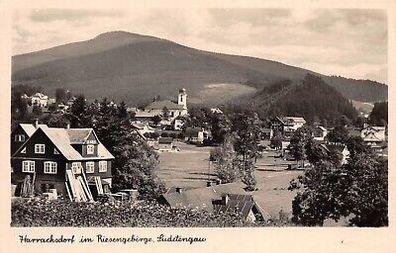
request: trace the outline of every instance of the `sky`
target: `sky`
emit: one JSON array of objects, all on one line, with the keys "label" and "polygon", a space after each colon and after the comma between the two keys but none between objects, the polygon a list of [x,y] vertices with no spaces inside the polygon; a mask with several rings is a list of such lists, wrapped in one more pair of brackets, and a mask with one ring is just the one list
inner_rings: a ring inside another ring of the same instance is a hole
[{"label": "sky", "polygon": [[148,8],[128,10],[122,9],[19,9],[14,11],[13,22],[12,50],[14,54],[26,53],[72,42],[91,39],[103,32],[119,30],[154,36],[170,40],[188,46],[209,51],[250,56],[278,61],[287,64],[304,68],[328,75],[339,75],[350,78],[374,80],[387,83],[387,53],[388,28],[386,11],[377,9],[263,9],[192,9]]}]

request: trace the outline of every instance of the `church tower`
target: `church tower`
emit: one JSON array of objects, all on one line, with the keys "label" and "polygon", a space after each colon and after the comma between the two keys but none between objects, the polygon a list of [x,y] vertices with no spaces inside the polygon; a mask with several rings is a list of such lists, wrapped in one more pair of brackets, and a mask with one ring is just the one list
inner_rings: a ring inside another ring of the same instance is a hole
[{"label": "church tower", "polygon": [[183,106],[184,109],[187,109],[187,96],[186,89],[182,88],[183,89],[179,89],[178,100],[178,104]]}]

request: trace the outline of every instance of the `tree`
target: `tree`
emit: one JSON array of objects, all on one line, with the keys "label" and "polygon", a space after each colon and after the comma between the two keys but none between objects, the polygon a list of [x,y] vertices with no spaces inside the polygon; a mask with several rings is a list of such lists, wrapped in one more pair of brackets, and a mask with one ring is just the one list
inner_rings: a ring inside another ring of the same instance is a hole
[{"label": "tree", "polygon": [[61,114],[51,114],[50,117],[46,123],[49,127],[54,127],[65,128],[70,122],[65,115]]},{"label": "tree", "polygon": [[165,106],[162,110],[162,115],[165,120],[168,120],[170,117],[170,113],[169,109]]},{"label": "tree", "polygon": [[67,96],[66,92],[64,88],[57,88],[55,91],[55,95],[56,103],[63,103],[67,102]]},{"label": "tree", "polygon": [[129,122],[129,115],[125,112],[123,104],[115,108],[105,97],[101,102],[95,101],[89,105],[85,105],[85,99],[77,98],[74,110],[72,109],[70,118],[77,120],[81,127],[92,127],[103,144],[116,158],[113,163],[113,181],[112,186],[115,191],[127,188],[133,188],[138,190],[141,198],[146,199],[154,199],[164,192],[164,186],[155,173],[158,163],[158,156],[132,128]]},{"label": "tree", "polygon": [[332,130],[327,134],[328,141],[333,142],[342,143],[346,143],[347,139],[349,138],[348,134],[348,130],[343,126],[345,125],[338,125]]},{"label": "tree", "polygon": [[21,96],[23,95],[19,92],[13,92],[11,98],[11,110],[12,118],[16,120],[23,120],[27,114],[27,102]]},{"label": "tree", "polygon": [[113,188],[115,191],[129,188],[137,189],[141,198],[146,199],[153,199],[158,198],[161,194],[165,192],[165,188],[163,184],[154,172],[159,163],[157,154],[141,139],[136,134],[130,133],[126,133],[114,149],[114,154],[118,160],[115,164],[115,171],[113,179]]},{"label": "tree", "polygon": [[338,167],[334,164],[328,161],[320,161],[314,165],[312,169],[305,171],[304,175],[298,177],[298,179],[291,182],[289,189],[292,190],[298,189],[297,195],[292,203],[293,213],[292,221],[298,225],[311,226],[322,226],[327,218],[337,221],[343,218],[347,220],[351,226],[387,226],[388,222],[388,218],[387,214],[388,210],[387,173],[387,162],[381,160],[377,157],[369,153],[359,153],[351,158],[348,164]]},{"label": "tree", "polygon": [[240,170],[237,163],[236,156],[232,143],[232,139],[229,135],[225,140],[222,145],[211,150],[210,156],[210,160],[214,166],[214,170],[217,176],[221,181],[223,183],[229,183],[237,181],[241,176]]},{"label": "tree", "polygon": [[212,136],[212,143],[217,144],[223,143],[225,141],[226,137],[230,132],[231,128],[231,123],[229,119],[223,114],[215,113],[211,113],[210,116],[210,129]]},{"label": "tree", "polygon": [[71,124],[71,126],[76,127],[82,127],[89,126],[90,124],[91,119],[89,115],[88,116],[87,107],[88,107],[84,95],[80,94],[82,95],[77,96],[74,102],[71,107],[71,114],[69,115]]},{"label": "tree", "polygon": [[388,102],[379,102],[374,104],[374,107],[372,111],[369,116],[369,120],[370,124],[374,125],[383,126],[387,126],[388,122]]},{"label": "tree", "polygon": [[249,110],[247,110],[240,112],[236,112],[232,117],[232,130],[235,134],[234,148],[238,156],[239,162],[243,176],[242,180],[247,186],[248,190],[254,190],[255,188],[256,182],[254,174],[254,163],[260,154],[259,149],[259,143],[261,139],[261,132],[262,122],[258,117],[257,113]]},{"label": "tree", "polygon": [[156,127],[161,121],[162,120],[160,116],[157,115],[153,117],[153,122]]},{"label": "tree", "polygon": [[306,158],[307,153],[306,155],[307,144],[312,141],[313,137],[312,136],[312,132],[311,128],[304,126],[295,131],[293,135],[290,140],[290,145],[289,145],[291,152],[292,156],[298,161],[302,161],[302,165],[304,168],[304,161]]},{"label": "tree", "polygon": [[280,131],[275,131],[273,136],[271,140],[270,139],[270,143],[271,147],[278,148],[276,149],[281,149],[282,145],[282,139],[283,139],[282,135]]}]

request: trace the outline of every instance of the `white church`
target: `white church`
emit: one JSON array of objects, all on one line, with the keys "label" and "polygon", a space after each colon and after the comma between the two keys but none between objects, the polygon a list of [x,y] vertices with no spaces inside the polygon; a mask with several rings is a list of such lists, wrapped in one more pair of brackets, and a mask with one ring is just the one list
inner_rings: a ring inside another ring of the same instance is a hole
[{"label": "white church", "polygon": [[135,116],[136,120],[143,121],[148,121],[152,119],[157,116],[164,117],[164,108],[166,108],[168,112],[168,119],[163,119],[164,123],[168,123],[173,122],[176,118],[180,116],[184,116],[188,114],[187,103],[187,96],[186,89],[182,88],[183,89],[179,89],[179,93],[178,95],[177,102],[175,101],[167,100],[155,101],[150,104],[143,109],[145,110],[139,110],[135,112]]}]

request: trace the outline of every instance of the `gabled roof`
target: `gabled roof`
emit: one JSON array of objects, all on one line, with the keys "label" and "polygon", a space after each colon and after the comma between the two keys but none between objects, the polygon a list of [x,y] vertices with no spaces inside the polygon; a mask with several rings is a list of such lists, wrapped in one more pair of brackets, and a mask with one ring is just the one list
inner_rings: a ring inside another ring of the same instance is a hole
[{"label": "gabled roof", "polygon": [[384,126],[368,126],[362,129],[367,131],[368,130],[377,131],[375,132],[385,131],[386,129],[386,127]]},{"label": "gabled roof", "polygon": [[[99,141],[98,148],[98,156],[94,157],[83,157],[77,150],[73,148],[72,144],[79,143],[84,140],[84,136],[88,136],[93,129],[68,129],[60,128],[40,127],[39,129],[46,135],[55,146],[60,153],[68,160],[82,160],[105,159],[114,159],[114,156],[105,148],[103,144]],[[29,141],[28,139],[18,150],[15,154],[17,154],[19,150],[23,149]],[[33,134],[37,134],[37,131]]]},{"label": "gabled roof", "polygon": [[226,204],[221,201],[216,201],[218,202],[214,205],[214,209],[216,213],[220,213],[233,212],[237,211],[241,213],[243,219],[246,219],[251,211],[255,214],[259,214],[261,217],[265,219],[270,218],[270,215],[263,210],[257,203],[254,199],[252,195],[242,194],[227,194],[225,195],[229,198]]},{"label": "gabled roof", "polygon": [[[93,129],[91,128],[72,128],[66,130],[69,136],[70,143],[73,144],[81,144],[85,143],[88,137],[93,131]],[[96,138],[96,135],[95,136]]]},{"label": "gabled roof", "polygon": [[43,94],[44,93],[37,93],[35,94],[30,98],[37,97],[41,99],[48,99],[48,96]]},{"label": "gabled roof", "polygon": [[209,211],[213,211],[213,201],[216,200],[221,199],[221,195],[225,193],[234,194],[247,194],[243,189],[245,186],[245,184],[238,182],[233,183],[222,184],[209,187],[199,188],[184,190],[180,193],[174,192],[161,195],[172,208],[179,208],[183,207],[188,208],[194,208],[205,209]]},{"label": "gabled roof", "polygon": [[361,137],[366,141],[380,142],[385,140],[385,135],[386,127],[380,126],[368,126],[364,128],[363,128],[361,132]]},{"label": "gabled roof", "polygon": [[157,110],[161,110],[165,107],[170,110],[182,110],[184,109],[183,106],[169,100],[163,100],[161,101],[155,101],[149,105],[144,109],[149,110],[153,110],[153,109]]},{"label": "gabled roof", "polygon": [[305,124],[306,122],[304,118],[302,117],[288,117],[290,116],[282,117],[276,116],[276,119],[281,122],[281,123],[285,125],[286,124],[296,123],[300,123]]},{"label": "gabled roof", "polygon": [[305,119],[302,117],[283,117],[283,121],[286,122],[301,123],[306,123]]},{"label": "gabled roof", "polygon": [[[26,133],[30,138],[33,134],[38,128],[35,127],[34,124],[22,123],[18,125],[21,126],[21,127]],[[38,127],[45,128],[49,127],[45,124],[38,124]]]},{"label": "gabled roof", "polygon": [[134,116],[136,118],[152,118],[158,115],[159,114],[151,112],[145,111],[137,111]]}]

